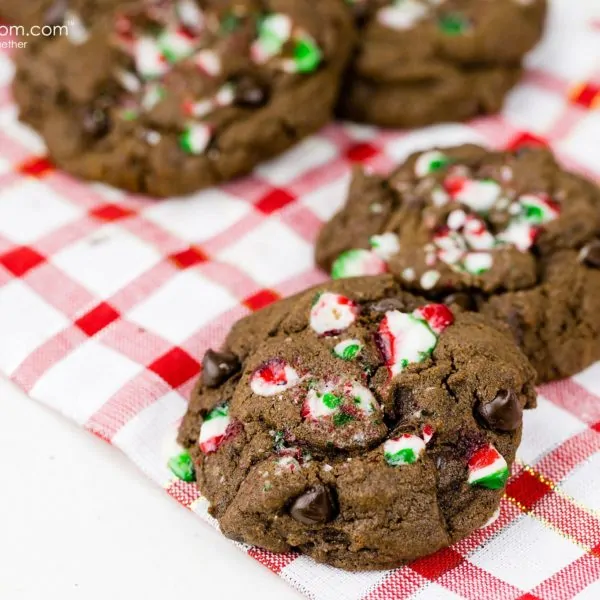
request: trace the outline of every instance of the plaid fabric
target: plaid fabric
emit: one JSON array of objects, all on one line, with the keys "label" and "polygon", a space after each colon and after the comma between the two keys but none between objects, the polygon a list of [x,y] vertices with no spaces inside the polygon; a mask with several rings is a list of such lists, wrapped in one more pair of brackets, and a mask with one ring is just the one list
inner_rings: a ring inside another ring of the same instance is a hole
[{"label": "plaid fabric", "polygon": [[[367,127],[333,125],[248,178],[189,198],[160,203],[72,180],[52,167],[38,138],[18,123],[8,88],[13,70],[8,55],[0,54],[0,369],[32,396],[122,450],[175,499],[209,522],[205,502],[194,486],[174,479],[164,464],[172,441],[205,348],[219,345],[232,322],[278,298],[325,279],[313,266],[313,243],[319,228],[343,202],[352,163],[360,162],[384,170],[416,148],[470,141],[501,147],[530,143],[550,144],[567,166],[600,177],[600,4],[596,1],[557,0],[553,5],[549,36],[530,59],[524,82],[512,93],[503,115],[463,125],[444,125],[409,133],[383,132]],[[359,600],[418,599],[596,599],[600,593],[600,363],[569,380],[540,388],[539,410],[527,414],[524,441],[503,501],[500,519],[452,547],[391,572],[348,574],[294,555],[277,555],[254,548],[239,547],[311,598]]]}]

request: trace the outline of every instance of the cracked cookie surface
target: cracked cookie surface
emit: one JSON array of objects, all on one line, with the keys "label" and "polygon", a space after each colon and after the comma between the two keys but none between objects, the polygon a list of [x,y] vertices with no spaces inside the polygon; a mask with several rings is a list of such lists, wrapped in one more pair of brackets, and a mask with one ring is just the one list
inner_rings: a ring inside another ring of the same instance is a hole
[{"label": "cracked cookie surface", "polygon": [[210,510],[226,536],[278,552],[299,551],[320,561],[351,570],[390,568],[445,547],[483,525],[495,514],[520,438],[523,409],[535,406],[534,372],[509,335],[488,325],[483,316],[426,302],[402,290],[390,275],[330,282],[281,301],[236,323],[221,350],[206,352],[202,372],[180,430],[179,442],[188,449],[200,489],[210,502]]},{"label": "cracked cookie surface", "polygon": [[186,194],[246,174],[257,164],[280,153],[329,122],[353,36],[350,17],[341,0],[324,0],[314,3],[309,0],[107,0],[99,4],[81,0],[60,3],[61,13],[52,17],[57,22],[69,23],[69,35],[37,39],[18,55],[14,91],[22,119],[42,133],[54,161],[64,169],[79,176],[109,183],[129,190],[163,196]]},{"label": "cracked cookie surface", "polygon": [[337,278],[390,271],[405,287],[434,301],[459,304],[505,323],[536,369],[541,382],[573,375],[600,358],[600,189],[591,182],[560,168],[550,151],[540,148],[526,148],[513,152],[491,152],[475,145],[417,152],[386,178],[356,172],[345,207],[322,229],[316,248],[317,263]]},{"label": "cracked cookie surface", "polygon": [[425,0],[347,0],[359,29],[358,44],[340,100],[339,112],[342,117],[389,127],[414,127],[442,121],[462,120],[481,114],[498,112],[508,91],[517,83],[521,75],[521,60],[541,37],[546,11],[545,0]]}]

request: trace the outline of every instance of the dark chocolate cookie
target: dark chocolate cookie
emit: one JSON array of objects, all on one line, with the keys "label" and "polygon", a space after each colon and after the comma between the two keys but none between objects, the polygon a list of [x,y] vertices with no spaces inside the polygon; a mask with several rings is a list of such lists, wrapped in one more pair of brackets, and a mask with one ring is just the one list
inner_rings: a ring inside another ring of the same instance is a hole
[{"label": "dark chocolate cookie", "polygon": [[442,121],[463,120],[478,114],[498,112],[508,91],[516,84],[521,74],[521,62],[525,53],[531,49],[541,36],[546,10],[546,0],[346,0],[352,7],[359,30],[359,44],[340,99],[339,113],[342,117],[390,127],[414,127]]},{"label": "dark chocolate cookie", "polygon": [[322,230],[317,246],[317,262],[335,278],[391,271],[404,286],[428,298],[477,310],[507,324],[538,372],[540,382],[571,376],[600,358],[600,189],[589,181],[561,169],[549,150],[528,148],[513,152],[490,152],[471,145],[415,154],[386,179],[356,172],[347,204]]},{"label": "dark chocolate cookie", "polygon": [[481,527],[495,514],[520,438],[523,409],[535,406],[534,371],[508,334],[488,325],[482,315],[423,301],[408,293],[390,275],[337,281],[315,287],[237,322],[220,352],[208,351],[178,439],[190,454],[176,458],[187,467],[175,471],[190,480],[193,466],[200,489],[210,502],[211,509],[226,536],[278,552],[299,551],[325,563],[352,570],[390,568],[440,549]]},{"label": "dark chocolate cookie", "polygon": [[88,0],[78,0],[62,16],[70,23],[69,34],[39,39],[18,56],[18,67],[14,88],[22,119],[41,132],[56,163],[71,173],[135,191],[164,196],[188,193],[249,172],[257,163],[278,154],[329,122],[353,36],[350,17],[341,0],[198,0],[105,1],[101,6]]}]

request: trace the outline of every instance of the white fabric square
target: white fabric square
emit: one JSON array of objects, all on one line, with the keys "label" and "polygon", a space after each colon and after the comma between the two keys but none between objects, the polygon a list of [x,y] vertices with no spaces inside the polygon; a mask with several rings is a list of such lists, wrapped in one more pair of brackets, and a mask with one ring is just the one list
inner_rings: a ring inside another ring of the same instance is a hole
[{"label": "white fabric square", "polygon": [[434,582],[430,582],[426,586],[410,597],[410,600],[461,600],[462,597]]},{"label": "white fabric square", "polygon": [[538,407],[534,410],[524,411],[524,435],[517,454],[520,459],[527,464],[531,465],[535,463],[557,446],[569,438],[585,430],[587,426],[574,416],[549,401],[542,396],[538,396]]},{"label": "white fabric square", "polygon": [[578,465],[572,473],[565,479],[560,484],[561,491],[570,496],[591,510],[600,511],[600,479],[597,474],[600,473],[600,452],[596,452],[586,461]]},{"label": "white fabric square", "polygon": [[598,600],[600,597],[600,580],[593,583],[587,587],[575,596],[573,600]]},{"label": "white fabric square", "polygon": [[524,514],[508,527],[471,555],[470,561],[504,581],[524,590],[530,590],[557,572],[585,554],[585,551],[563,536],[529,515]]},{"label": "white fabric square", "polygon": [[551,73],[572,82],[584,79],[597,67],[597,61],[600,54],[600,37],[590,25],[590,6],[593,2],[566,0],[555,0],[549,3],[549,14],[545,33],[541,42],[530,54],[526,59],[526,65],[538,69]]},{"label": "white fabric square", "polygon": [[107,225],[96,230],[93,234],[82,239],[64,249],[52,257],[53,263],[93,293],[103,298],[109,297],[159,262],[161,258],[157,251],[140,239],[120,227],[113,225]]},{"label": "white fabric square", "polygon": [[8,374],[13,373],[23,360],[32,352],[62,330],[69,326],[70,322],[64,315],[51,306],[19,280],[15,280],[0,288],[0,369]]},{"label": "white fabric square", "polygon": [[5,134],[17,141],[32,154],[41,155],[45,154],[46,148],[44,141],[33,129],[21,123],[18,119],[18,110],[16,106],[13,105],[0,111],[0,130]]},{"label": "white fabric square", "polygon": [[447,147],[468,143],[485,144],[485,140],[474,130],[464,125],[456,124],[444,124],[431,126],[415,131],[413,131],[398,139],[395,139],[388,143],[385,148],[387,154],[395,160],[399,162],[405,160],[408,156],[414,152],[428,149],[434,146]]},{"label": "white fabric square", "polygon": [[319,187],[304,195],[301,200],[302,204],[310,208],[321,220],[326,221],[330,219],[346,202],[350,183],[350,174],[347,174],[325,185]]},{"label": "white fabric square", "polygon": [[236,305],[238,301],[226,289],[204,277],[194,270],[186,270],[177,274],[165,283],[155,292],[131,310],[127,315],[127,319],[175,344],[179,344],[193,335],[202,326],[210,323],[213,319]]},{"label": "white fabric square", "polygon": [[576,125],[566,140],[559,144],[559,149],[565,151],[584,166],[593,170],[598,170],[598,152],[600,136],[600,112],[591,112]]},{"label": "white fabric square", "polygon": [[316,562],[306,556],[300,556],[284,568],[280,574],[283,578],[295,584],[310,598],[317,598],[321,600],[359,600],[365,595],[367,591],[383,579],[387,575],[386,571],[361,572],[351,573]]},{"label": "white fabric square", "polygon": [[519,128],[523,128],[536,133],[542,134],[555,124],[565,107],[565,99],[558,95],[541,89],[533,85],[523,84],[514,89],[508,96],[505,103],[503,114],[510,123]]},{"label": "white fabric square", "polygon": [[333,144],[325,139],[315,136],[303,141],[279,157],[257,167],[256,172],[269,181],[272,185],[283,185],[287,184],[311,169],[315,168],[328,162],[336,156],[337,150]]},{"label": "white fabric square", "polygon": [[85,212],[82,209],[63,199],[50,188],[33,179],[23,179],[8,187],[0,190],[0,232],[12,241],[22,244],[27,244],[76,219]]},{"label": "white fabric square", "polygon": [[58,363],[49,369],[37,382],[31,391],[31,395],[67,415],[78,423],[83,424],[126,384],[143,370],[143,366],[139,365],[120,353],[105,346],[92,338],[76,348]]},{"label": "white fabric square", "polygon": [[596,362],[591,366],[572,377],[573,380],[594,394],[600,394],[600,362]]},{"label": "white fabric square", "polygon": [[183,397],[175,391],[171,391],[144,409],[124,425],[112,439],[113,444],[122,450],[141,468],[153,479],[163,485],[167,484],[173,477],[167,466],[168,460],[177,453],[176,438],[180,421],[187,407],[187,403]]},{"label": "white fabric square", "polygon": [[246,215],[251,209],[250,204],[215,188],[203,192],[190,197],[171,199],[167,202],[157,203],[144,210],[144,217],[154,222],[179,237],[193,243],[200,243],[217,235],[233,225]]},{"label": "white fabric square", "polygon": [[236,243],[226,248],[219,256],[220,260],[234,265],[248,274],[258,282],[264,285],[274,285],[286,280],[311,268],[314,262],[312,246],[301,238],[292,230],[281,223],[271,220],[263,223],[254,229]]}]

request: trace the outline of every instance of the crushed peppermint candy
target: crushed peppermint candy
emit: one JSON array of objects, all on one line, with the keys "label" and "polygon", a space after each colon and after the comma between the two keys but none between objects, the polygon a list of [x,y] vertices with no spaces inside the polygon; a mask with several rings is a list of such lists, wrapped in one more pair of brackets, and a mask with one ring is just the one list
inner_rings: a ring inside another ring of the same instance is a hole
[{"label": "crushed peppermint candy", "polygon": [[231,428],[232,420],[229,414],[229,406],[224,404],[217,407],[207,414],[203,422],[200,430],[199,441],[200,450],[205,454],[214,453],[224,443],[231,432]]},{"label": "crushed peppermint candy", "polygon": [[418,309],[411,314],[401,312],[396,310],[387,312],[379,326],[377,339],[379,348],[392,377],[399,374],[411,364],[418,363],[429,357],[437,345],[438,337],[454,320],[452,313],[444,304],[431,304]]},{"label": "crushed peppermint candy", "polygon": [[412,28],[426,17],[429,11],[427,5],[417,0],[394,0],[391,5],[381,8],[377,14],[377,19],[380,24],[391,29],[400,30],[406,30]]},{"label": "crushed peppermint candy", "polygon": [[415,163],[415,173],[417,177],[423,177],[447,167],[451,162],[447,155],[437,150],[425,152],[418,157]]},{"label": "crushed peppermint candy", "polygon": [[435,433],[435,432],[434,428],[430,425],[425,425],[422,429],[422,436],[424,441],[426,445],[431,441]]},{"label": "crushed peppermint candy", "polygon": [[180,135],[179,141],[181,147],[186,153],[194,155],[199,155],[203,153],[209,145],[212,135],[212,129],[208,124],[202,123],[191,123]]},{"label": "crushed peppermint candy", "polygon": [[350,299],[344,296],[329,292],[325,292],[317,296],[310,313],[310,326],[318,335],[330,335],[348,328],[356,319],[358,308],[356,304]]},{"label": "crushed peppermint candy", "polygon": [[331,276],[333,279],[337,279],[360,276],[381,274],[387,272],[387,265],[384,260],[371,251],[363,249],[352,249],[346,251],[339,255],[332,265]]},{"label": "crushed peppermint candy", "polygon": [[335,356],[344,360],[349,361],[354,359],[360,352],[363,347],[363,345],[360,340],[356,339],[350,339],[339,342],[333,349],[333,352]]},{"label": "crushed peppermint candy", "polygon": [[289,363],[282,359],[278,358],[273,358],[262,365],[253,373],[250,379],[250,386],[252,391],[257,395],[266,397],[276,395],[293,387],[300,383],[301,378],[297,372]]},{"label": "crushed peppermint candy", "polygon": [[493,445],[489,444],[476,451],[471,457],[468,463],[468,471],[469,469],[468,482],[471,485],[476,485],[490,489],[501,489],[505,485],[509,475],[509,469],[506,461]]},{"label": "crushed peppermint candy", "polygon": [[298,472],[301,468],[300,463],[292,456],[282,456],[275,461],[276,468],[275,471],[275,475],[280,475],[285,472],[289,473],[293,473]]},{"label": "crushed peppermint candy", "polygon": [[302,407],[301,415],[305,420],[317,421],[331,416],[334,426],[342,426],[357,419],[362,419],[369,416],[379,408],[378,404],[370,390],[359,383],[354,381],[347,381],[341,384],[322,382],[312,386],[308,391],[305,401]]},{"label": "crushed peppermint candy", "polygon": [[388,440],[384,443],[383,448],[385,461],[392,466],[400,466],[414,464],[419,458],[425,450],[426,444],[420,437],[410,434],[404,434],[398,437]]},{"label": "crushed peppermint candy", "polygon": [[371,236],[369,241],[372,249],[372,252],[384,261],[388,262],[392,257],[400,251],[400,244],[398,236],[390,231],[385,233]]},{"label": "crushed peppermint candy", "polygon": [[451,199],[471,208],[474,211],[480,214],[487,214],[490,210],[500,198],[502,193],[502,189],[500,185],[491,179],[479,180],[470,179],[466,177],[455,175],[451,175],[444,180],[444,187]]},{"label": "crushed peppermint candy", "polygon": [[189,483],[196,480],[195,470],[192,458],[187,450],[183,450],[182,452],[171,457],[166,465],[176,477],[181,480]]}]

